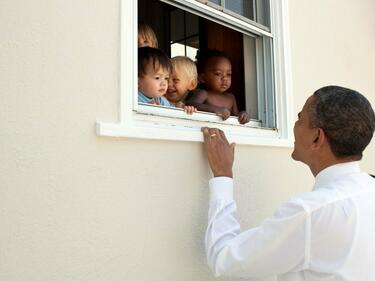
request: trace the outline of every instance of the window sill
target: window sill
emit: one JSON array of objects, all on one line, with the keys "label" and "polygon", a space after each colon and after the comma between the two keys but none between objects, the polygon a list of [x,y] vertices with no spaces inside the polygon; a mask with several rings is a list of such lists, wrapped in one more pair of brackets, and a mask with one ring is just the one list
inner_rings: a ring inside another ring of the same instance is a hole
[{"label": "window sill", "polygon": [[238,144],[264,146],[289,147],[293,147],[292,139],[283,137],[277,129],[272,129],[262,128],[259,121],[253,120],[244,125],[239,124],[237,117],[231,117],[224,121],[219,117],[214,114],[197,112],[191,115],[187,115],[182,109],[176,108],[171,108],[142,104],[138,104],[138,111],[133,111],[130,120],[120,123],[111,123],[97,122],[96,129],[98,135],[103,136],[165,140],[196,142],[203,142],[203,136],[201,132],[201,127],[215,127],[223,130],[226,134],[229,142],[234,142]]}]

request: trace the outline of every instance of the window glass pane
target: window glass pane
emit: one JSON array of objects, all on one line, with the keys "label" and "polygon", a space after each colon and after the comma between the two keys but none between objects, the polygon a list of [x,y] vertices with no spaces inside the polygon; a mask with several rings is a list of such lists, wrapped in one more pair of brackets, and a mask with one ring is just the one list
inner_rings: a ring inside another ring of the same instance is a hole
[{"label": "window glass pane", "polygon": [[214,4],[221,5],[221,0],[209,0],[209,2],[216,3]]},{"label": "window glass pane", "polygon": [[254,20],[253,13],[253,0],[226,0],[225,3],[225,8],[226,8],[237,14],[252,20]]},{"label": "window glass pane", "polygon": [[263,126],[270,128],[275,128],[276,124],[275,113],[274,88],[273,66],[272,45],[272,39],[265,37],[260,37],[256,39],[257,67],[257,81],[258,101],[259,115]]},{"label": "window glass pane", "polygon": [[269,12],[269,1],[260,0],[256,0],[258,1],[255,1],[255,11],[256,17],[255,21],[265,26],[270,27],[270,22],[269,17],[270,19]]},{"label": "window glass pane", "polygon": [[248,19],[256,22],[260,24],[269,28],[270,24],[269,16],[270,18],[269,7],[269,0],[226,0],[220,3],[222,1],[208,1],[225,7],[224,12],[231,14],[235,14]]},{"label": "window glass pane", "polygon": [[244,63],[244,71],[245,93],[246,109],[250,115],[254,119],[260,120],[263,119],[259,116],[258,109],[258,95],[254,93],[258,92],[257,87],[258,89],[257,80],[257,67],[256,44],[256,38],[244,35],[243,38]]}]

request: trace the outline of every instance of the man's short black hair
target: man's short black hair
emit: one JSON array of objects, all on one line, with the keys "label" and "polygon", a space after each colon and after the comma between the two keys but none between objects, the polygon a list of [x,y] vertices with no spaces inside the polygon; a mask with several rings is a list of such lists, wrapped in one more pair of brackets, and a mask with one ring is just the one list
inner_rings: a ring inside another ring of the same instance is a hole
[{"label": "man's short black hair", "polygon": [[143,47],[138,49],[138,77],[140,77],[145,74],[146,74],[147,66],[151,64],[152,64],[154,70],[156,71],[161,67],[162,69],[166,69],[170,71],[172,67],[170,60],[168,57],[162,50],[154,48],[148,47]]},{"label": "man's short black hair", "polygon": [[327,86],[317,90],[314,94],[314,98],[309,108],[310,124],[312,128],[322,128],[326,135],[331,149],[335,157],[342,158],[354,156],[360,160],[362,157],[362,153],[371,140],[374,132],[375,124],[375,119],[374,112],[368,100],[361,94],[356,91],[346,88],[338,86]]}]

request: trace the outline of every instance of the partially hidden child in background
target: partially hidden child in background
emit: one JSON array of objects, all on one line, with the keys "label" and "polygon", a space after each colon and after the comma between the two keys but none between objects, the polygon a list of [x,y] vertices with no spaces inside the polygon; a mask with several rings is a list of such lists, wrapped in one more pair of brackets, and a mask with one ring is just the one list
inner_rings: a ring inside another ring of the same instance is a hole
[{"label": "partially hidden child in background", "polygon": [[138,48],[143,47],[148,47],[157,48],[158,46],[158,41],[154,31],[153,30],[149,25],[143,22],[140,22],[138,25]]},{"label": "partially hidden child in background", "polygon": [[[143,47],[138,49],[138,102],[146,103],[170,107],[175,107],[175,105],[170,103],[165,97],[168,87],[168,83],[172,66],[169,58],[164,52],[158,49],[149,47]],[[184,110],[187,114],[192,114],[195,109],[193,106],[182,106]]]},{"label": "partially hidden child in background", "polygon": [[185,108],[188,113],[192,113],[196,111],[196,108],[193,106],[186,106],[185,102],[188,96],[197,86],[198,80],[197,69],[195,64],[190,58],[183,56],[176,56],[171,59],[172,69],[167,90],[166,97],[170,103],[174,104],[176,107]]},{"label": "partially hidden child in background", "polygon": [[227,91],[231,85],[231,81],[232,69],[230,60],[224,53],[217,50],[207,50],[205,51],[198,51],[197,58],[198,78],[200,83],[199,87],[187,101],[186,104],[196,107],[198,110],[215,113],[220,116],[225,120],[231,116],[231,115],[238,116],[239,123],[244,124],[250,122],[250,115],[245,111],[239,111],[236,102],[235,96]]}]

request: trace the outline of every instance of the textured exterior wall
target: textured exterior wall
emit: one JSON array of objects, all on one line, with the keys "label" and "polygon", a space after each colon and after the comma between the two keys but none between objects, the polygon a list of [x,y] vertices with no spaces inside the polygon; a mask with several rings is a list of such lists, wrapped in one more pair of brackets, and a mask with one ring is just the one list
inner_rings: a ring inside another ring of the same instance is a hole
[{"label": "textured exterior wall", "polygon": [[[209,171],[201,143],[155,141],[99,137],[94,132],[95,119],[111,122],[117,121],[119,101],[119,2],[91,0],[64,1],[60,0],[40,1],[2,0],[0,4],[0,219],[0,281],[78,280],[206,281],[215,279],[206,267],[203,239],[206,222]],[[375,19],[372,14],[375,9],[375,2],[368,0],[358,2],[333,0],[307,1],[290,1],[291,41],[295,107],[298,111],[312,91],[325,84],[341,84],[362,91],[375,106],[375,86],[373,76],[375,72]],[[295,193],[309,190],[314,179],[303,165],[290,160],[291,149],[248,146],[237,146],[234,172],[240,220],[245,228],[254,225],[271,213],[279,203]],[[367,151],[362,167],[375,170],[375,149],[373,143]]]}]

